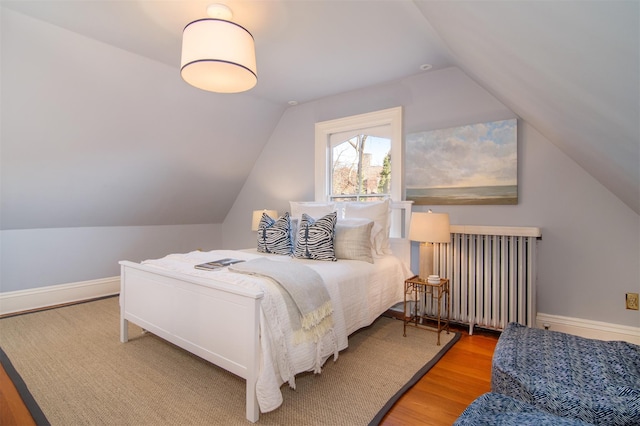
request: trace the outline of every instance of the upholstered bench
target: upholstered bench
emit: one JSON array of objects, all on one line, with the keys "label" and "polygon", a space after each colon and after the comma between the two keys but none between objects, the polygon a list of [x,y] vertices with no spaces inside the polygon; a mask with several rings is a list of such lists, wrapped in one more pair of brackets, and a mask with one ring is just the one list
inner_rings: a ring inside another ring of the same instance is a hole
[{"label": "upholstered bench", "polygon": [[493,356],[492,375],[492,391],[509,396],[557,416],[584,421],[591,424],[614,425],[640,425],[640,346],[620,341],[604,341],[584,338],[559,332],[530,328],[511,322],[500,336]]},{"label": "upholstered bench", "polygon": [[494,393],[486,393],[477,398],[473,403],[468,406],[454,424],[454,426],[571,426],[584,426],[589,424],[576,419],[565,418],[557,416],[535,407],[534,406],[505,395]]}]

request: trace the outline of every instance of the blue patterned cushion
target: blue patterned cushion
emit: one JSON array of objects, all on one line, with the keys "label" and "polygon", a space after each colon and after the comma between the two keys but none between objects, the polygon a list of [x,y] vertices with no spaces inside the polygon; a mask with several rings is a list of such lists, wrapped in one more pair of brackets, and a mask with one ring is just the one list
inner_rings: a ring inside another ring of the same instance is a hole
[{"label": "blue patterned cushion", "polygon": [[336,211],[316,220],[304,213],[298,227],[298,231],[294,254],[295,257],[317,260],[332,261],[336,261],[334,246],[334,239],[337,216]]},{"label": "blue patterned cushion", "polygon": [[591,424],[622,425],[640,425],[640,346],[620,341],[605,341],[590,339],[564,333],[530,328],[512,322],[506,327],[498,341],[493,357],[492,376],[492,391],[508,395],[559,416],[576,418]]},{"label": "blue patterned cushion", "polygon": [[276,220],[272,218],[264,212],[258,226],[257,245],[258,252],[269,253],[284,255],[291,255],[293,251],[293,246],[291,236],[291,223],[288,211],[283,216]]},{"label": "blue patterned cushion", "polygon": [[563,418],[552,414],[528,404],[505,395],[494,393],[487,393],[480,396],[467,407],[454,424],[454,426],[562,426],[588,426],[589,424],[576,419]]}]

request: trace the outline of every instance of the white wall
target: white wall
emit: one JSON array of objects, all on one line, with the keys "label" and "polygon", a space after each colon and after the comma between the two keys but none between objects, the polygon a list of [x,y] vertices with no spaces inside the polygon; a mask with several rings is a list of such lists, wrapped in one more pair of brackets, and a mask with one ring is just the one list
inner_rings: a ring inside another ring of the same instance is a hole
[{"label": "white wall", "polygon": [[[640,217],[524,121],[519,120],[519,204],[514,206],[417,206],[415,210],[433,209],[450,212],[451,224],[531,226],[541,227],[543,236],[538,246],[538,311],[547,314],[578,318],[636,327],[640,326],[640,312],[624,309],[625,292],[640,292]],[[449,68],[404,79],[394,83],[333,96],[289,109],[283,116],[268,142],[224,223],[222,234],[225,247],[240,248],[254,246],[255,234],[250,231],[251,210],[264,208],[278,209],[280,213],[288,210],[288,200],[311,200],[314,196],[314,122],[322,121],[402,105],[404,109],[404,127],[406,133],[509,118],[515,115],[458,69]]]},{"label": "white wall", "polygon": [[[0,292],[4,293],[116,276],[120,274],[118,260],[138,261],[177,252],[221,247],[221,223],[244,180],[243,170],[250,170],[253,163],[252,150],[237,140],[261,143],[259,136],[268,135],[280,111],[275,106],[255,121],[249,137],[238,131],[234,119],[244,113],[254,114],[262,104],[242,96],[228,98],[223,105],[214,103],[211,97],[181,81],[177,68],[114,47],[4,8],[0,6],[2,43],[1,79],[2,93],[0,168],[2,230],[0,234]],[[229,152],[212,141],[212,134],[227,142]],[[226,155],[239,149],[249,154]],[[225,168],[210,159],[219,157]]]},{"label": "white wall", "polygon": [[285,107],[247,93],[224,95],[199,90],[181,80],[179,70],[179,50],[172,66],[132,53],[7,9],[0,4],[0,34],[2,38],[0,69],[2,135],[0,142],[0,229],[24,229],[221,223],[232,205],[259,153]]},{"label": "white wall", "polygon": [[139,262],[146,259],[161,257],[169,253],[186,252],[199,249],[208,250],[221,248],[221,225],[204,225],[145,226],[115,227],[59,228],[14,230],[0,230],[0,293],[1,293],[116,276],[120,274],[119,260],[127,260]]},{"label": "white wall", "polygon": [[452,68],[409,78],[393,83],[334,96],[288,109],[276,127],[224,223],[223,236],[226,245],[236,248],[253,245],[255,236],[250,230],[251,211],[255,209],[277,209],[280,213],[289,209],[289,200],[312,200],[314,196],[314,126],[317,122],[399,106],[403,106],[405,133],[515,117],[513,113],[457,69]]}]

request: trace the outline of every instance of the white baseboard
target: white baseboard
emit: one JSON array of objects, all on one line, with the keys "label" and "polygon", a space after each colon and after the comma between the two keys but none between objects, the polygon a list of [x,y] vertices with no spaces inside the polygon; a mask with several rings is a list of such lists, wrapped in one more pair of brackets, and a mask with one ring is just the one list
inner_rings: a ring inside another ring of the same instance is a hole
[{"label": "white baseboard", "polygon": [[634,327],[582,319],[537,313],[537,328],[548,328],[549,330],[558,331],[589,338],[609,341],[614,340],[620,340],[635,344],[640,344],[640,327]]},{"label": "white baseboard", "polygon": [[0,293],[0,315],[25,311],[101,297],[118,294],[120,291],[120,276],[86,281],[10,292]]}]

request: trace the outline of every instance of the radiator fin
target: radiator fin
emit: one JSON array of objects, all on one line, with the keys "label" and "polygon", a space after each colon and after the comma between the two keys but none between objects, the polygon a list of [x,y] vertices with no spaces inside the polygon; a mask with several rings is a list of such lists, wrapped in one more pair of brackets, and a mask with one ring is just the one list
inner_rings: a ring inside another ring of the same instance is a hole
[{"label": "radiator fin", "polygon": [[501,330],[510,322],[514,321],[529,326],[535,326],[536,310],[535,284],[536,280],[536,237],[527,236],[484,235],[453,233],[451,243],[435,243],[434,248],[434,273],[449,279],[451,288],[451,322],[469,324],[470,333],[475,325],[485,328]]}]

